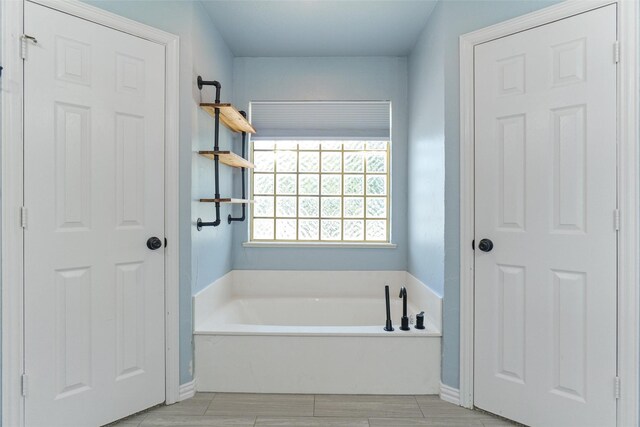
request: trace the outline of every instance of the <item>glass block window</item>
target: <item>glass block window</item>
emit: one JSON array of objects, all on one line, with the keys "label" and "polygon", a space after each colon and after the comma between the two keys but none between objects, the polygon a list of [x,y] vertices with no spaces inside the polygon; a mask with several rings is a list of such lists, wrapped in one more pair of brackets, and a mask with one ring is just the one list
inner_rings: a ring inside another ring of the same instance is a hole
[{"label": "glass block window", "polygon": [[251,237],[251,241],[282,242],[384,243],[390,241],[389,220],[390,198],[389,151],[389,141],[299,140],[253,140],[252,153],[255,166],[252,177]]}]

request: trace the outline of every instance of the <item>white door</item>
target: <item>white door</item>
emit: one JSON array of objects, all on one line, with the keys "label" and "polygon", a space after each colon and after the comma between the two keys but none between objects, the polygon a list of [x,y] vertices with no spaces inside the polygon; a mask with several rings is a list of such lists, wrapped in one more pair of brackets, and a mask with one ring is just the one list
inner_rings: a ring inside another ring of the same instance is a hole
[{"label": "white door", "polygon": [[[477,46],[475,50],[475,129],[476,140],[475,187],[475,334],[474,399],[478,407],[525,424],[535,426],[614,426],[617,420],[614,387],[616,372],[616,233],[614,217],[616,203],[616,67],[614,57],[616,34],[616,5],[611,5]],[[481,239],[491,239],[494,248],[487,252],[478,249]]]},{"label": "white door", "polygon": [[25,403],[26,427],[55,426],[99,426],[164,401],[164,249],[150,250],[145,243],[152,235],[164,240],[164,46],[29,2],[25,6],[25,33],[37,39],[37,44],[29,43],[25,65],[25,195],[29,223],[25,231],[25,369],[28,387]]}]

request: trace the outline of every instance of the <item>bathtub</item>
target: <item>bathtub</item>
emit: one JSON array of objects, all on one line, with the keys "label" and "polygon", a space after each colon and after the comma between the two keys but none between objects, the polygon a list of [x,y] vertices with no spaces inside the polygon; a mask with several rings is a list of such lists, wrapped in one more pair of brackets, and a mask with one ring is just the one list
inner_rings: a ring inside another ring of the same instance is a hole
[{"label": "bathtub", "polygon": [[[221,392],[363,394],[433,394],[439,392],[441,341],[441,299],[411,275],[402,272],[240,271],[236,269],[194,296],[194,331],[196,387],[198,391]],[[402,303],[398,296],[401,285],[408,287],[408,311],[413,320],[418,312],[425,311],[425,330],[399,331]],[[385,315],[384,284],[391,286],[393,332],[384,332]]]}]

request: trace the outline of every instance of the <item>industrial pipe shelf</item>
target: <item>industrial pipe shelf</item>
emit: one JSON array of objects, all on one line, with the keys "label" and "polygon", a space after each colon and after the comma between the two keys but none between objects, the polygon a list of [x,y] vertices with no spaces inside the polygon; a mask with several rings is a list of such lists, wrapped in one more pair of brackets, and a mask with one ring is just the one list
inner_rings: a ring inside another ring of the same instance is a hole
[{"label": "industrial pipe shelf", "polygon": [[220,121],[231,130],[234,132],[245,132],[251,134],[257,133],[256,132],[252,125],[240,113],[233,105],[226,103],[201,103],[200,107],[210,115],[215,118],[215,111],[217,108],[220,112]]},{"label": "industrial pipe shelf", "polygon": [[206,203],[217,203],[238,204],[242,204],[251,203],[254,201],[252,200],[247,199],[227,198],[203,198],[198,200],[201,202]]},{"label": "industrial pipe shelf", "polygon": [[[246,118],[246,113],[238,110],[230,104],[220,103],[221,84],[217,81],[204,81],[200,75],[197,80],[198,89],[202,90],[203,86],[215,86],[215,103],[200,103],[201,108],[214,118],[214,146],[212,151],[199,151],[199,154],[214,160],[214,186],[215,190],[214,197],[199,199],[204,203],[215,203],[215,221],[205,222],[198,218],[196,224],[198,231],[207,226],[217,227],[221,224],[220,205],[223,203],[242,204],[242,214],[239,218],[228,215],[227,221],[230,225],[233,221],[241,222],[246,220],[246,205],[253,201],[246,199],[246,192],[245,173],[247,168],[253,168],[254,164],[245,159],[246,151],[246,133],[255,133],[255,130]],[[224,198],[220,196],[219,173],[219,162],[229,166],[241,168],[242,172],[242,195],[241,199],[231,198]],[[219,149],[219,127],[220,121],[234,132],[242,132],[242,157],[230,151],[223,151]]]},{"label": "industrial pipe shelf", "polygon": [[228,151],[199,151],[198,153],[203,156],[212,160],[215,160],[215,156],[218,156],[220,162],[227,165],[232,167],[243,168],[254,168],[254,164],[240,156],[232,152]]}]

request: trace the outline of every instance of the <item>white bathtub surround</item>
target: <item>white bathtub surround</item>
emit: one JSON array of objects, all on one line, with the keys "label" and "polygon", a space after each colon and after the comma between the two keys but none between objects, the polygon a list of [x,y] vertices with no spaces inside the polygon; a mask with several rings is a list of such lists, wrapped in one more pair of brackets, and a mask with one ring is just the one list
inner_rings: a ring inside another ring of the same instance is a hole
[{"label": "white bathtub surround", "polygon": [[[387,394],[436,394],[440,392],[441,298],[412,276],[402,271],[366,271],[362,272],[320,271],[246,271],[231,272],[194,296],[195,354],[197,391],[287,393]],[[399,290],[402,285],[407,286],[409,315],[413,318],[421,311],[425,311],[425,330],[398,331],[402,307]],[[396,332],[383,332],[385,319],[384,284],[391,286],[392,318]]]},{"label": "white bathtub surround", "polygon": [[442,317],[442,298],[426,285],[407,271],[405,280],[407,291],[410,296],[414,296],[413,300],[422,302],[425,306],[417,307],[421,310],[425,311],[425,322],[428,321],[437,328],[438,331],[441,331]]},{"label": "white bathtub surround", "polygon": [[194,330],[198,330],[198,327],[204,323],[213,313],[218,313],[223,306],[233,299],[232,295],[233,285],[234,271],[231,271],[220,278],[193,296],[193,320]]},{"label": "white bathtub surround", "polygon": [[440,337],[411,338],[398,335],[384,337],[350,336],[328,336],[206,335],[196,334],[195,341],[196,373],[198,380],[198,391],[227,392],[329,394],[438,394],[440,374]]}]

